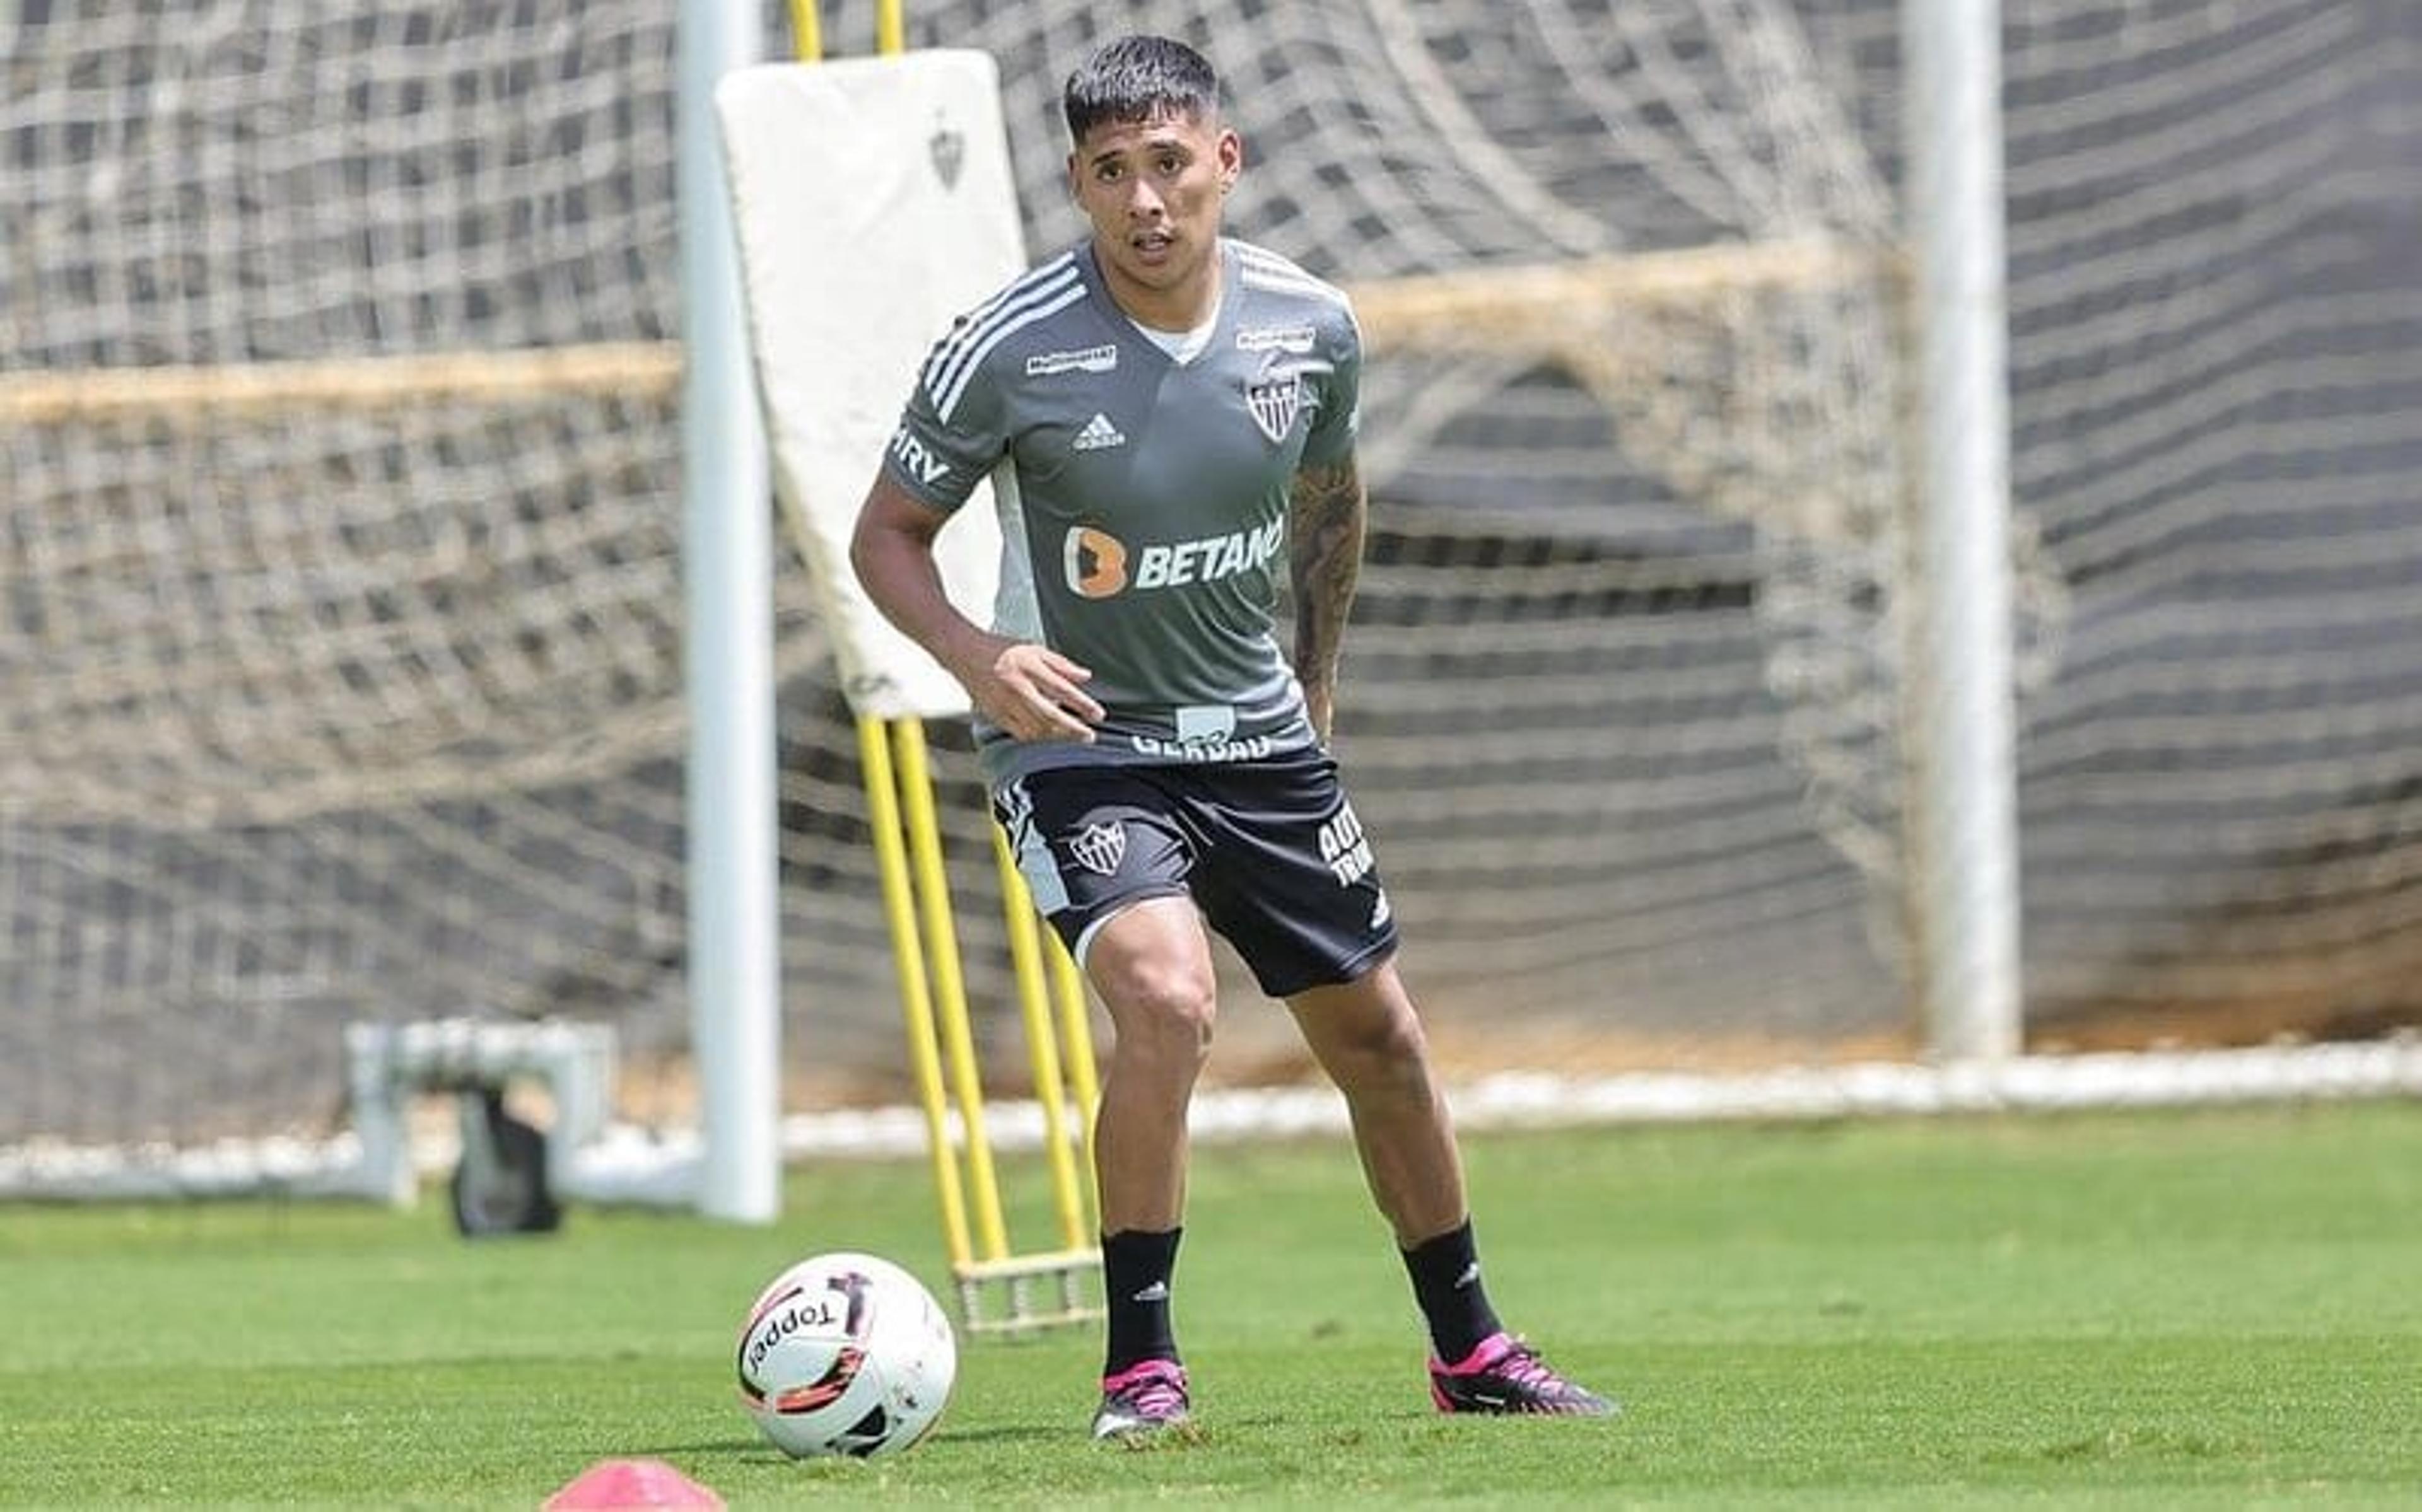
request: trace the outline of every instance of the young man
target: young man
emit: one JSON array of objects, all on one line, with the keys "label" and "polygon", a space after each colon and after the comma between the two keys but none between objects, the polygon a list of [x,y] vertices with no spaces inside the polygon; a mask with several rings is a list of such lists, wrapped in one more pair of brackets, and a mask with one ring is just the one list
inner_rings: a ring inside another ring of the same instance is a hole
[{"label": "young man", "polygon": [[[1136,36],[1104,45],[1066,83],[1070,187],[1093,226],[1087,242],[1037,266],[961,320],[931,351],[857,524],[852,561],[874,604],[967,686],[997,811],[1033,894],[1107,1005],[1114,1030],[1095,1142],[1109,1327],[1097,1438],[1126,1437],[1184,1422],[1190,1405],[1169,1303],[1187,1186],[1188,1102],[1209,1045],[1217,996],[1205,921],[1234,943],[1267,994],[1286,1001],[1317,1060],[1344,1093],[1370,1188],[1393,1230],[1431,1336],[1430,1388],[1440,1411],[1610,1413],[1612,1403],[1561,1378],[1502,1327],[1482,1286],[1457,1148],[1414,1007],[1393,966],[1397,938],[1368,845],[1327,753],[1342,634],[1356,582],[1365,504],[1355,454],[1360,342],[1345,296],[1279,256],[1221,236],[1222,204],[1245,166],[1240,136],[1222,122],[1212,67],[1182,43]],[[945,519],[1003,459],[1004,572],[993,630],[979,629],[946,601],[931,549]],[[1296,612],[1292,663],[1273,638],[1276,561],[1285,553]]]}]

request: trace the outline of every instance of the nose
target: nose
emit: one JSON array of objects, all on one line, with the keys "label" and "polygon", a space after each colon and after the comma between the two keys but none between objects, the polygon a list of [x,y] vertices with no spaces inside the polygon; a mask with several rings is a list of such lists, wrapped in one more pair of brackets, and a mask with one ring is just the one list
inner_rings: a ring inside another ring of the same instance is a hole
[{"label": "nose", "polygon": [[1148,222],[1166,215],[1166,202],[1154,186],[1139,176],[1133,180],[1128,205],[1128,213],[1131,219]]}]

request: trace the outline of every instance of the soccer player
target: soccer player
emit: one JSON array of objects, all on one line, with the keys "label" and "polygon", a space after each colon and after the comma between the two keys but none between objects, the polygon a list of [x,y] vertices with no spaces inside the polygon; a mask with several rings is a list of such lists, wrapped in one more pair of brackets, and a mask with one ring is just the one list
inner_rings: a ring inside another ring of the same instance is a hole
[{"label": "soccer player", "polygon": [[[1170,1315],[1187,1173],[1187,1107],[1211,1038],[1217,994],[1206,925],[1231,941],[1265,992],[1286,1002],[1313,1054],[1345,1096],[1367,1182],[1398,1243],[1433,1344],[1428,1382],[1442,1412],[1609,1414],[1612,1403],[1563,1378],[1502,1325],[1483,1286],[1456,1142],[1417,1016],[1393,962],[1398,940],[1370,847],[1328,752],[1342,636],[1357,578],[1366,501],[1355,460],[1360,337],[1345,296],[1280,256],[1222,235],[1223,204],[1245,166],[1241,137],[1222,120],[1214,69],[1181,42],[1140,35],[1103,45],[1065,83],[1069,183],[1092,233],[964,316],[929,353],[855,527],[852,562],[873,603],[967,686],[994,806],[1031,892],[1105,1003],[1115,1031],[1096,1125],[1109,1338],[1096,1438],[1125,1438],[1186,1422],[1190,1397]],[[994,470],[1006,555],[992,629],[979,628],[946,600],[931,545],[952,510]],[[1281,559],[1294,597],[1293,657],[1282,656],[1273,631]]]}]

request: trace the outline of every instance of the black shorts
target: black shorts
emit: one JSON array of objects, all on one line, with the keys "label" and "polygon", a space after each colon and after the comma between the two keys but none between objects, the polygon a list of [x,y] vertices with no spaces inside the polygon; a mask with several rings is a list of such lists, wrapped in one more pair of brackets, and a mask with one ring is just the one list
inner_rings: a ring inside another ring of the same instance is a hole
[{"label": "black shorts", "polygon": [[1398,939],[1370,847],[1326,752],[1307,750],[1248,761],[1185,766],[1084,765],[1044,769],[1009,781],[993,794],[995,809],[1035,902],[1081,962],[1093,931],[1125,907],[1152,896],[1187,896],[1251,969],[1263,991],[1276,998],[1356,979],[1392,954]]}]

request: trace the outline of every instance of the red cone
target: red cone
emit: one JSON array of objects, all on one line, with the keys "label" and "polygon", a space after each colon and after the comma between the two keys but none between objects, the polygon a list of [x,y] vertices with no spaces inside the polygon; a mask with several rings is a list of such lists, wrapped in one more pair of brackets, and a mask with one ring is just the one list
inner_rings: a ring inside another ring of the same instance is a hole
[{"label": "red cone", "polygon": [[715,1491],[690,1479],[668,1463],[653,1457],[601,1460],[567,1484],[543,1504],[544,1512],[616,1512],[620,1509],[666,1508],[724,1508],[725,1503]]}]

